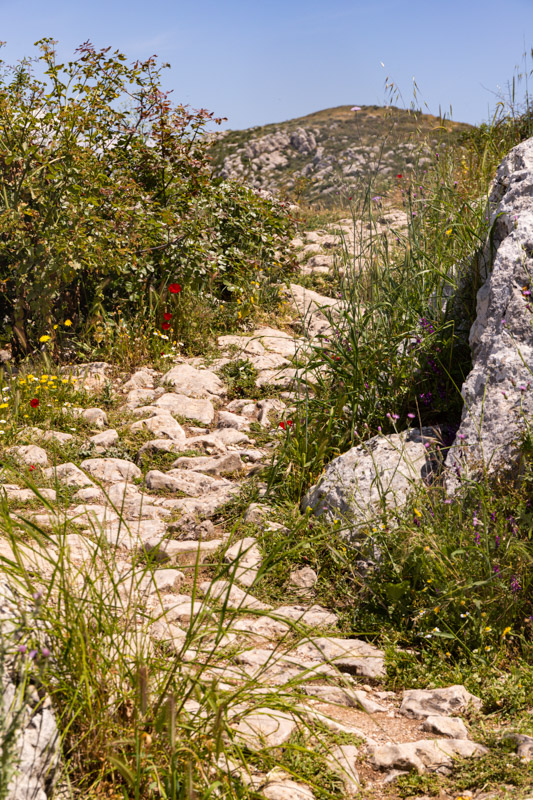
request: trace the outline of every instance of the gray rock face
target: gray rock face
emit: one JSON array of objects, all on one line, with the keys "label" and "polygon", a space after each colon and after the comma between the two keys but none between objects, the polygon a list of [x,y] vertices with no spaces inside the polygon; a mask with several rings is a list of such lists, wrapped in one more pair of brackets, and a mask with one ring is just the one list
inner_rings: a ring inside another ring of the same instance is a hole
[{"label": "gray rock face", "polygon": [[372,516],[384,506],[403,506],[412,487],[423,480],[432,469],[425,444],[435,441],[435,431],[431,427],[420,430],[413,429],[386,437],[377,436],[339,456],[328,465],[320,482],[311,488],[302,500],[302,510],[311,507],[316,515],[326,514],[332,518],[338,515],[362,521]]},{"label": "gray rock face", "polygon": [[9,780],[6,800],[46,800],[53,784],[58,764],[58,747],[59,737],[54,715],[48,699],[41,699],[37,691],[32,686],[32,662],[28,661],[28,691],[21,691],[18,673],[19,666],[15,660],[29,657],[25,654],[12,655],[18,643],[18,625],[23,623],[20,614],[20,602],[5,581],[0,581],[0,647],[8,653],[0,680],[5,725],[14,733],[14,743],[12,755],[2,767],[8,774],[0,776]]},{"label": "gray rock face", "polygon": [[469,334],[474,365],[462,388],[464,408],[456,445],[449,454],[447,462],[457,479],[451,478],[451,485],[456,484],[464,467],[475,472],[483,466],[491,471],[503,466],[516,467],[519,460],[519,441],[527,420],[533,413],[533,304],[532,300],[533,250],[533,139],[529,139],[511,150],[498,169],[490,200],[493,231],[482,258],[481,271],[491,271],[477,295],[477,316]]}]

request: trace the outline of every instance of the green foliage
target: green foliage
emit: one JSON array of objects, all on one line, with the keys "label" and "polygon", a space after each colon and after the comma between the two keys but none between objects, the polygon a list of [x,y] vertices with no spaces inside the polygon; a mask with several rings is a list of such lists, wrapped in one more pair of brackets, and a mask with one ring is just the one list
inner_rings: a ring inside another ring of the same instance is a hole
[{"label": "green foliage", "polygon": [[243,398],[252,398],[257,394],[257,390],[255,382],[257,372],[250,361],[246,359],[239,359],[226,364],[220,369],[220,373],[228,388],[228,399]]},{"label": "green foliage", "polygon": [[[154,324],[163,316],[169,283],[179,285],[184,294],[205,296],[212,306],[241,299],[254,281],[267,285],[284,266],[273,255],[289,234],[290,222],[283,208],[239,185],[212,179],[203,128],[213,115],[204,110],[191,112],[181,105],[173,107],[160,85],[162,68],[152,59],[128,65],[123,54],[81,45],[73,61],[58,65],[52,39],[38,42],[43,78],[38,78],[29,59],[10,69],[3,62],[0,77],[0,281],[0,313],[17,354],[29,353],[43,334],[58,342],[66,319],[83,333],[101,330],[110,312],[134,316],[146,308]],[[178,308],[172,326],[181,327]]]}]

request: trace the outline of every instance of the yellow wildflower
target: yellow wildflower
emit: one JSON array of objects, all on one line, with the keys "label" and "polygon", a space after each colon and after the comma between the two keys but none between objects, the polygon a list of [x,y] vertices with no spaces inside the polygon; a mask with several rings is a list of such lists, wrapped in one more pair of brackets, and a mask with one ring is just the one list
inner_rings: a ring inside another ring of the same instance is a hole
[{"label": "yellow wildflower", "polygon": [[422,513],[416,508],[414,508],[414,513],[417,517],[421,518],[422,517]]},{"label": "yellow wildflower", "polygon": [[68,327],[72,326],[73,323],[72,322],[70,319],[66,319],[64,323],[65,326]]},{"label": "yellow wildflower", "polygon": [[44,335],[40,337],[39,342],[44,343],[50,340],[51,337],[48,335]]},{"label": "yellow wildflower", "polygon": [[9,407],[9,404],[7,403],[1,403],[0,405],[0,409],[7,408]]},{"label": "yellow wildflower", "polygon": [[485,632],[491,632],[492,630],[493,629],[489,626],[486,626],[485,628]]},{"label": "yellow wildflower", "polygon": [[509,626],[503,630],[502,635],[503,637],[507,635],[507,634],[511,632],[512,628]]},{"label": "yellow wildflower", "polygon": [[450,229],[446,230],[446,235],[450,236],[453,231],[452,232],[452,228],[448,228]]}]

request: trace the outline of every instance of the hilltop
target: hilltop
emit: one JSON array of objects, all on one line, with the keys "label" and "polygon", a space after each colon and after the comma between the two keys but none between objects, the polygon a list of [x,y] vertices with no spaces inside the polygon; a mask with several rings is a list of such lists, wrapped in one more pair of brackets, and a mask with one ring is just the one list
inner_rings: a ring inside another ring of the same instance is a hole
[{"label": "hilltop", "polygon": [[433,162],[436,150],[459,140],[472,126],[417,111],[403,110],[395,107],[364,106],[357,112],[347,105],[319,111],[287,121],[241,130],[224,132],[216,136],[211,151],[215,173],[223,177],[244,181],[249,185],[317,205],[328,206],[338,203],[338,196],[348,196],[364,187],[372,176],[373,191],[386,191],[398,173],[408,173],[417,167],[424,169]]}]

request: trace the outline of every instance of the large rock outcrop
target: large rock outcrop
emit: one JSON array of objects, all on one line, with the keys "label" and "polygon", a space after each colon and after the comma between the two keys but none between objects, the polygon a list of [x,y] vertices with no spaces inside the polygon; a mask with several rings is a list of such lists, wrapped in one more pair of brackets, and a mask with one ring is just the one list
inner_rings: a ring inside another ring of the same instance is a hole
[{"label": "large rock outcrop", "polygon": [[302,501],[302,509],[310,508],[318,515],[325,514],[331,518],[342,517],[361,522],[372,519],[381,509],[403,506],[410,491],[416,484],[428,478],[434,467],[429,452],[432,445],[438,445],[438,432],[435,428],[410,429],[410,430],[388,436],[377,436],[362,444],[354,447],[328,464],[320,481],[309,490]]},{"label": "large rock outcrop", "polygon": [[472,475],[481,470],[493,471],[504,466],[517,470],[519,462],[521,438],[533,418],[533,304],[532,300],[533,282],[533,137],[512,149],[499,167],[489,200],[491,234],[480,260],[483,283],[477,294],[477,315],[470,332],[473,366],[462,388],[464,407],[457,440],[446,461],[451,470],[449,484],[455,488],[467,469]]}]

